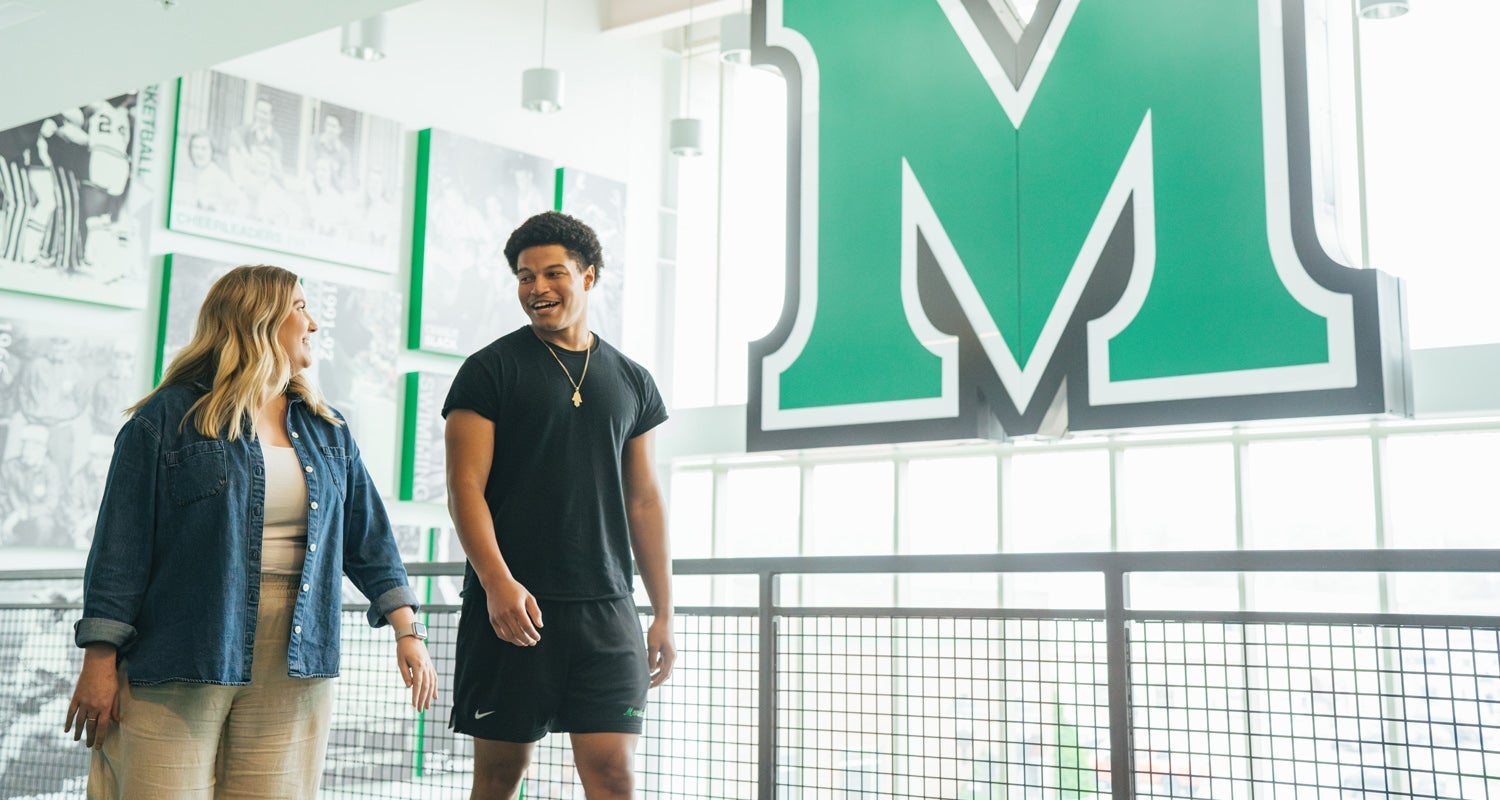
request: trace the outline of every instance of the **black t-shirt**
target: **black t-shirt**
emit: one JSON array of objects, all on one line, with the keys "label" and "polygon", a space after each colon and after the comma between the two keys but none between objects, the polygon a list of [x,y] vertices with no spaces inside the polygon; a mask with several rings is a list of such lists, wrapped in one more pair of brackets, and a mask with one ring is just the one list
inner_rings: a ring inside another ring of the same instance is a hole
[{"label": "black t-shirt", "polygon": [[[454,409],[470,409],[495,423],[494,458],[485,491],[502,555],[514,577],[536,597],[551,600],[595,600],[621,598],[632,593],[631,554],[622,475],[622,459],[626,442],[664,422],[668,415],[655,382],[646,370],[595,335],[580,393],[583,403],[576,408],[571,401],[574,388],[560,366],[528,325],[491,343],[465,361],[454,380],[442,412],[445,418]],[[576,380],[583,374],[586,353],[552,348]],[[466,591],[479,585],[471,566],[466,575]]]}]

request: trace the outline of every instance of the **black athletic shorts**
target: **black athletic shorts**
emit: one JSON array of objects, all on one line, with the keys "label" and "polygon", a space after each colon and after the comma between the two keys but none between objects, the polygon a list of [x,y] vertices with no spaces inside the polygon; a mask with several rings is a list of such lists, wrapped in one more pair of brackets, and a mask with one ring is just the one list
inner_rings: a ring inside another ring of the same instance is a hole
[{"label": "black athletic shorts", "polygon": [[638,734],[642,732],[650,677],[640,620],[631,597],[599,601],[538,601],[544,624],[538,645],[522,648],[499,639],[488,619],[485,593],[476,587],[464,593],[456,643],[453,711],[450,726],[457,732],[483,739],[513,742],[535,742],[550,732],[596,733],[614,732]]}]

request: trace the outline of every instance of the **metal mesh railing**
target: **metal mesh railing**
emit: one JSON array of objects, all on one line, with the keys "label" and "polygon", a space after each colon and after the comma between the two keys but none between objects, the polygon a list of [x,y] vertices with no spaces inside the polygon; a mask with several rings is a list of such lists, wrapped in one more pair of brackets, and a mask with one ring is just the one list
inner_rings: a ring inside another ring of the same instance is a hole
[{"label": "metal mesh railing", "polygon": [[1108,788],[1108,776],[1096,771],[1109,744],[1103,622],[1089,619],[1003,618],[1001,610],[988,617],[906,616],[910,611],[871,609],[860,615],[823,615],[809,608],[785,619],[777,637],[778,693],[777,760],[778,796],[792,798],[966,798],[1083,796]]},{"label": "metal mesh railing", "polygon": [[[1213,553],[767,559],[678,562],[677,574],[748,576],[760,586],[758,606],[678,608],[676,627],[680,658],[671,681],[653,693],[636,763],[639,795],[654,798],[829,798],[1245,798],[1437,798],[1441,800],[1500,800],[1500,616],[1130,610],[1124,601],[1124,577],[1143,572],[1296,570],[1317,581],[1321,572],[1500,572],[1500,551],[1347,551],[1336,553]],[[436,605],[424,609],[440,683],[438,704],[424,715],[415,715],[396,676],[389,631],[369,629],[353,607],[345,613],[342,669],[322,792],[329,798],[467,798],[473,769],[471,740],[448,729],[457,607]],[[79,797],[86,779],[88,755],[60,731],[82,656],[70,642],[79,604],[15,579],[36,575],[0,572],[0,800]],[[787,607],[773,601],[782,575],[945,572],[1100,573],[1105,585],[1103,610],[1070,610]],[[535,800],[582,799],[566,737],[550,735],[537,750],[524,795]],[[448,574],[462,565],[413,565],[414,575]],[[78,573],[47,576],[77,586]]]},{"label": "metal mesh railing", "polygon": [[1286,622],[1213,623],[1154,620],[1132,625],[1133,676],[1137,796],[1182,798],[1347,797],[1438,798],[1442,800],[1500,799],[1500,646],[1495,629]]}]

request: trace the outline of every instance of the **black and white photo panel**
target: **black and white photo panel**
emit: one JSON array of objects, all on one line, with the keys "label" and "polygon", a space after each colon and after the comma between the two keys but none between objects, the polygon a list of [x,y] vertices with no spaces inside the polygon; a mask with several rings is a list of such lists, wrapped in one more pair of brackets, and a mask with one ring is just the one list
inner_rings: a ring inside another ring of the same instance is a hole
[{"label": "black and white photo panel", "polygon": [[100,501],[113,454],[114,438],[125,419],[123,412],[136,399],[136,352],[108,331],[86,334],[63,322],[53,324],[0,318],[0,547],[86,549],[90,546]]},{"label": "black and white photo panel", "polygon": [[588,321],[594,333],[617,347],[621,347],[623,328],[623,293],[625,278],[626,184],[573,168],[559,168],[557,172],[559,210],[577,218],[594,229],[600,241],[604,263],[589,294]]},{"label": "black and white photo panel", "polygon": [[517,284],[503,253],[509,234],[525,219],[554,207],[555,193],[554,164],[549,160],[440,130],[430,129],[419,132],[412,263],[411,324],[408,347],[431,352],[466,356],[527,322],[516,293]]},{"label": "black and white photo panel", "polygon": [[[315,360],[307,375],[334,408],[345,416],[374,482],[384,492],[394,488],[401,374],[397,372],[396,356],[400,346],[401,298],[398,292],[354,286],[323,279],[303,279],[308,312],[319,327],[312,337]],[[177,254],[168,257],[164,271],[162,329],[160,337],[160,375],[193,335],[199,309],[212,283],[235,266],[231,263]]]},{"label": "black and white photo panel", "polygon": [[404,137],[399,123],[335,104],[218,72],[202,71],[181,78],[169,221],[171,229],[384,272],[396,271],[401,235],[399,214],[404,161]]},{"label": "black and white photo panel", "polygon": [[148,127],[154,125],[157,94],[154,88],[149,92],[133,92],[67,109],[55,115],[0,132],[0,289],[134,308],[144,307],[147,296],[147,265],[144,239],[150,219],[150,193],[139,187],[141,170],[150,170],[154,151],[140,146],[139,106],[145,99],[152,103]]},{"label": "black and white photo panel", "polygon": [[445,505],[447,501],[446,488],[444,423],[441,412],[453,379],[452,375],[428,372],[409,372],[406,377],[405,415],[400,499]]}]

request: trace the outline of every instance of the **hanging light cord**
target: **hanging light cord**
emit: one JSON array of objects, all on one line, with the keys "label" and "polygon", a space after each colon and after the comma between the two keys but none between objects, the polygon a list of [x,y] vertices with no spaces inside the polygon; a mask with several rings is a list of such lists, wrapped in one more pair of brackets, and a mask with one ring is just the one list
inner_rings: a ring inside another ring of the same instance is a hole
[{"label": "hanging light cord", "polygon": [[682,60],[684,69],[686,73],[686,99],[684,105],[684,116],[691,117],[692,92],[691,37],[693,22],[694,0],[689,0],[688,9],[688,23],[683,34]]},{"label": "hanging light cord", "polygon": [[550,0],[543,0],[543,25],[541,49],[541,66],[546,67],[546,61],[548,24],[548,16]]}]

